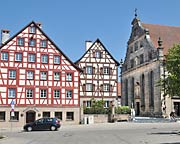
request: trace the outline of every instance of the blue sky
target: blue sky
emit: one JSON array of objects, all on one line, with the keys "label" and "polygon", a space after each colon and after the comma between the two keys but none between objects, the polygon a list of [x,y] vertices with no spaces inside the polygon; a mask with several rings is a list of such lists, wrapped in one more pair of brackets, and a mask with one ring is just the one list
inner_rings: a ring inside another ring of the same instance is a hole
[{"label": "blue sky", "polygon": [[167,25],[176,26],[180,26],[179,8],[180,4],[180,0],[149,0],[151,1],[143,0],[28,0],[30,1],[22,0],[5,0],[0,2],[0,29],[9,29],[12,37],[15,34],[32,21],[41,22],[43,30],[55,43],[73,62],[80,58],[84,54],[85,50],[85,41],[90,40],[94,42],[98,37],[104,45],[109,51],[116,60],[120,61],[121,58],[124,59],[126,51],[127,43],[130,35],[131,29],[131,22],[134,17],[134,11],[136,7],[138,9],[138,16],[142,22],[146,23]]}]

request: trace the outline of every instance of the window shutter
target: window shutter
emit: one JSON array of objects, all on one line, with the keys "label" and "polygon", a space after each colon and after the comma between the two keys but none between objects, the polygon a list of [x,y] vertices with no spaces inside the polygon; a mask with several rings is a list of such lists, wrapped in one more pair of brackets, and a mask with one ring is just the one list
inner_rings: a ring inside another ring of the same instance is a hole
[{"label": "window shutter", "polygon": [[103,68],[101,66],[100,70],[100,74],[103,74]]},{"label": "window shutter", "polygon": [[86,67],[83,67],[83,73],[86,74]]},{"label": "window shutter", "polygon": [[110,86],[110,92],[114,91],[113,90],[113,86],[111,84]]},{"label": "window shutter", "polygon": [[85,90],[85,84],[83,84],[82,89],[84,93]]},{"label": "window shutter", "polygon": [[93,74],[95,74],[95,67],[93,67]]},{"label": "window shutter", "polygon": [[95,84],[93,84],[93,91],[95,91]]},{"label": "window shutter", "polygon": [[110,70],[110,75],[113,75],[113,71],[111,67]]}]

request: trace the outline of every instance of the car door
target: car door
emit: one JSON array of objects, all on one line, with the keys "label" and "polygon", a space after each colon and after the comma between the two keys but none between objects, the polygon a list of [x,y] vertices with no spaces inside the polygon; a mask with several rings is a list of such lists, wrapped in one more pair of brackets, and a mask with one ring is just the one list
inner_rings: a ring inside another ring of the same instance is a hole
[{"label": "car door", "polygon": [[52,125],[53,119],[51,118],[46,118],[44,128],[46,129],[50,129],[51,125]]},{"label": "car door", "polygon": [[43,118],[35,121],[34,129],[37,130],[43,130],[44,128],[44,119]]}]

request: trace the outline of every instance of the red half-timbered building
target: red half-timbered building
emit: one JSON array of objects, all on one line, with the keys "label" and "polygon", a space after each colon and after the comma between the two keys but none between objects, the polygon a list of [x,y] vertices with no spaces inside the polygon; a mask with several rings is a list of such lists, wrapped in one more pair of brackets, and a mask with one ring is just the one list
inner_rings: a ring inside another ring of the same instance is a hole
[{"label": "red half-timbered building", "polygon": [[107,108],[114,105],[118,99],[118,70],[119,62],[115,60],[113,56],[110,53],[105,47],[99,39],[97,39],[94,43],[90,41],[86,41],[86,51],[82,57],[74,63],[77,64],[83,71],[83,72],[80,76],[80,96],[81,106],[90,107],[92,106],[92,100],[102,100],[105,102],[104,107]]},{"label": "red half-timbered building", "polygon": [[[80,104],[79,91],[79,79],[81,70],[76,66],[74,64],[55,44],[43,31],[40,23],[35,23],[33,21],[26,26],[11,38],[9,36],[9,30],[2,30],[2,44],[0,48],[0,127],[3,127],[9,125],[9,122],[14,122],[14,125],[19,126],[27,122],[33,121],[36,119],[43,117],[57,117],[61,119],[63,123],[79,123],[79,108]],[[14,113],[11,106],[11,105],[14,101]]]}]

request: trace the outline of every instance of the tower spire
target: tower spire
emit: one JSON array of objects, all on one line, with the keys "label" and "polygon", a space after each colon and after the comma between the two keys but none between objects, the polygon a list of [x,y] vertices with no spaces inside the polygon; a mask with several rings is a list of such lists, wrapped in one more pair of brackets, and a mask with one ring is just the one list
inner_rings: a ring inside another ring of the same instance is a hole
[{"label": "tower spire", "polygon": [[136,7],[134,13],[135,11],[135,19],[137,16],[137,9]]}]

